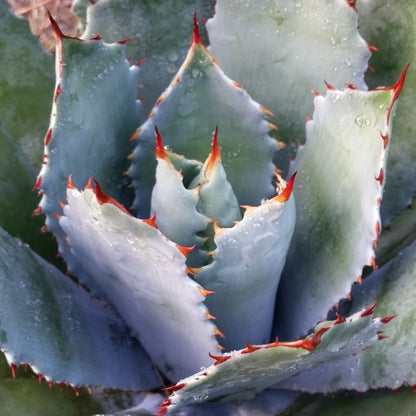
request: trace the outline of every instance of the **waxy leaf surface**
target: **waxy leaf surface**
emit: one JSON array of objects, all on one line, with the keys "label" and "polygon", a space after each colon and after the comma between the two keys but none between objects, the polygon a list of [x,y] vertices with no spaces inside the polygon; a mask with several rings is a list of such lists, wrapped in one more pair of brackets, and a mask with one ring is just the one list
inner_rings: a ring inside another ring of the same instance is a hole
[{"label": "waxy leaf surface", "polygon": [[257,207],[248,208],[242,220],[231,228],[217,229],[214,240],[216,247],[212,262],[195,275],[195,279],[207,289],[216,293],[206,299],[206,303],[210,311],[216,318],[216,324],[226,337],[219,342],[229,351],[243,347],[246,342],[260,344],[270,341],[276,292],[295,224],[295,202],[293,197],[286,201],[267,200]]},{"label": "waxy leaf surface", "polygon": [[374,318],[370,315],[366,316],[357,313],[341,323],[327,321],[316,327],[314,332],[306,339],[293,344],[278,343],[260,346],[249,346],[245,349],[218,357],[215,363],[208,368],[186,379],[180,381],[174,388],[167,405],[167,410],[175,410],[187,404],[202,402],[227,397],[231,398],[236,394],[261,391],[284,379],[325,362],[330,361],[334,362],[341,361],[347,357],[361,352],[364,347],[374,344],[378,339],[378,331],[383,325],[379,318]]},{"label": "waxy leaf surface", "polygon": [[316,322],[325,318],[328,310],[350,291],[351,284],[361,276],[363,265],[371,265],[374,257],[374,244],[380,231],[379,205],[382,197],[388,140],[391,132],[391,109],[403,82],[403,78],[392,88],[365,92],[350,88],[343,91],[329,89],[325,96],[316,96],[314,118],[306,124],[307,141],[304,147],[300,148],[293,167],[298,173],[294,189],[296,202],[297,220],[295,231],[278,294],[277,305],[277,315],[278,334],[285,339],[292,339],[307,332]]},{"label": "waxy leaf surface", "polygon": [[157,126],[165,144],[172,150],[190,159],[204,160],[210,152],[212,132],[219,125],[222,162],[229,181],[240,204],[258,205],[263,198],[273,195],[273,187],[271,183],[274,167],[271,159],[278,146],[268,135],[270,126],[264,119],[265,114],[261,106],[253,101],[242,88],[226,77],[201,42],[197,27],[194,26],[194,38],[188,56],[169,87],[158,100],[148,120],[137,130],[136,139],[137,143],[130,171],[136,191],[135,206],[140,217],[147,217],[149,213],[150,197],[155,181],[156,163],[154,159],[155,149],[154,131]]},{"label": "waxy leaf surface", "polygon": [[[118,0],[101,0],[97,2],[89,2],[85,17],[86,23],[85,31],[82,37],[88,39],[98,34],[107,42],[116,42],[128,38],[127,46],[127,55],[137,61],[145,57],[142,67],[139,88],[139,96],[143,98],[143,114],[148,115],[159,96],[169,84],[186,56],[191,38],[192,26],[192,17],[195,12],[200,20],[205,20],[213,15],[215,0],[179,0],[164,2],[162,7],[161,3],[156,1]],[[201,34],[202,38],[207,42],[206,30],[202,27]]]},{"label": "waxy leaf surface", "polygon": [[265,0],[250,2],[243,0],[218,0],[214,18],[208,21],[207,25],[210,41],[210,50],[217,59],[226,74],[243,85],[256,101],[260,102],[275,114],[273,121],[278,127],[281,140],[295,146],[298,140],[304,141],[304,122],[308,113],[313,111],[311,89],[321,92],[325,89],[324,81],[340,89],[346,84],[354,84],[359,88],[365,89],[364,77],[370,53],[366,43],[357,31],[357,14],[345,0],[288,2],[284,0],[273,1]]},{"label": "waxy leaf surface", "polygon": [[60,221],[73,255],[83,260],[83,265],[92,275],[129,326],[161,370],[173,381],[198,370],[210,361],[208,354],[217,352],[217,344],[215,340],[215,326],[207,319],[207,310],[202,304],[204,297],[199,285],[186,275],[186,257],[177,246],[166,238],[154,225],[133,217],[124,212],[111,201],[105,202],[97,185],[95,192],[88,187],[82,192],[70,187],[67,192],[68,204]]},{"label": "waxy leaf surface", "polygon": [[[100,289],[93,285],[93,280],[69,253],[57,219],[62,212],[60,203],[64,202],[66,186],[69,174],[76,186],[85,186],[90,176],[94,176],[115,197],[124,203],[131,203],[131,196],[126,195],[127,177],[123,177],[123,172],[128,166],[126,158],[130,150],[129,138],[139,123],[138,108],[136,97],[137,67],[130,68],[124,56],[124,49],[122,45],[108,45],[100,41],[85,41],[63,37],[58,28],[54,27],[58,39],[56,57],[56,85],[50,126],[46,134],[44,163],[38,177],[37,185],[43,196],[39,205],[40,211],[46,215],[46,227],[57,236],[60,252],[68,264],[68,269],[97,294],[101,294]],[[109,102],[106,97],[112,97]]]},{"label": "waxy leaf surface", "polygon": [[398,0],[393,3],[387,2],[376,2],[369,0],[359,0],[356,4],[358,9],[360,30],[364,37],[379,50],[371,56],[370,65],[374,70],[367,73],[367,81],[371,89],[381,85],[389,85],[394,83],[407,63],[411,62],[406,79],[406,86],[403,91],[397,106],[393,126],[392,139],[387,166],[386,186],[381,207],[381,215],[384,226],[409,204],[416,193],[416,154],[415,147],[416,127],[411,116],[416,105],[416,68],[414,64],[416,59],[416,45],[414,41],[416,34],[416,28],[414,24],[414,16],[416,16],[416,3],[410,0]]},{"label": "waxy leaf surface", "polygon": [[102,302],[92,299],[88,293],[51,265],[38,256],[19,241],[0,229],[0,305],[0,349],[5,351],[10,365],[30,364],[34,371],[55,382],[68,382],[75,385],[91,385],[104,386],[110,388],[141,389],[156,388],[159,382],[153,372],[150,360],[138,343],[131,338],[125,324]]}]

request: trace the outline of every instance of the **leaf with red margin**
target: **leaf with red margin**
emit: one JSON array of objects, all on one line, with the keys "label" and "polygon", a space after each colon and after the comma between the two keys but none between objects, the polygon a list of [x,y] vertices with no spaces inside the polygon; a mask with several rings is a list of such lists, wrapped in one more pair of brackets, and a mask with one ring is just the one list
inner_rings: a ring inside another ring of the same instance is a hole
[{"label": "leaf with red margin", "polygon": [[389,143],[382,139],[391,132],[392,108],[397,99],[404,82],[405,70],[394,87],[368,91],[363,91],[349,88],[342,91],[330,89],[325,96],[315,97],[315,111],[312,119],[306,123],[307,142],[299,151],[293,167],[298,173],[294,189],[297,213],[297,221],[294,235],[279,289],[277,300],[277,334],[284,339],[292,339],[306,333],[317,322],[325,318],[328,310],[350,291],[351,284],[359,278],[365,265],[374,265],[374,248],[381,228],[379,210],[383,189]]},{"label": "leaf with red margin", "polygon": [[206,23],[211,43],[210,50],[217,59],[226,74],[243,85],[251,96],[274,113],[270,120],[279,127],[278,134],[281,140],[290,145],[282,153],[277,155],[279,168],[286,170],[288,161],[280,156],[288,157],[288,149],[293,157],[298,141],[304,142],[304,120],[313,110],[311,88],[323,93],[325,81],[336,88],[342,88],[347,84],[353,84],[362,89],[366,89],[364,78],[368,60],[371,54],[368,46],[357,30],[358,16],[345,0],[290,2],[285,0],[246,2],[238,0],[217,0],[215,16]]},{"label": "leaf with red margin", "polygon": [[195,19],[194,24],[194,37],[187,57],[168,88],[160,97],[147,121],[138,129],[135,138],[137,145],[132,160],[130,171],[136,191],[135,207],[140,217],[149,217],[151,193],[155,182],[156,163],[154,159],[155,150],[154,131],[157,126],[165,144],[175,152],[191,159],[204,160],[211,150],[211,137],[215,126],[219,126],[221,137],[220,145],[223,165],[229,182],[240,204],[258,205],[263,198],[272,196],[274,190],[271,182],[274,174],[274,166],[272,159],[278,148],[276,143],[268,134],[271,125],[265,120],[265,111],[258,103],[254,102],[244,90],[225,75],[202,43],[199,35],[198,26]]},{"label": "leaf with red margin", "polygon": [[221,340],[221,345],[229,351],[243,347],[245,342],[262,344],[270,341],[276,292],[295,225],[295,202],[291,194],[295,178],[294,175],[280,194],[256,207],[247,207],[243,219],[230,228],[215,227],[215,235],[214,240],[216,248],[213,254],[213,261],[195,274],[194,279],[207,289],[214,291],[215,295],[207,298],[206,305],[215,317],[217,326],[225,335],[225,339]]},{"label": "leaf with red margin", "polygon": [[360,311],[343,321],[326,321],[317,326],[311,335],[302,340],[287,343],[276,341],[271,344],[262,345],[257,348],[250,346],[243,350],[233,352],[225,356],[230,358],[226,360],[218,360],[208,368],[179,382],[182,387],[175,389],[164,408],[170,412],[187,405],[225,398],[233,399],[236,395],[255,393],[263,390],[289,377],[319,365],[324,362],[340,362],[351,355],[360,353],[364,348],[373,344],[378,341],[378,332],[383,325],[381,319],[363,315]]},{"label": "leaf with red margin", "polygon": [[131,191],[127,191],[128,179],[123,174],[128,167],[127,155],[133,149],[129,139],[140,121],[138,112],[137,89],[138,67],[130,67],[125,57],[124,46],[117,44],[110,45],[98,40],[85,41],[65,36],[55,22],[51,19],[57,43],[56,56],[56,83],[50,125],[45,137],[45,151],[44,162],[35,186],[41,192],[42,196],[37,213],[41,212],[46,215],[46,228],[55,234],[61,255],[67,262],[69,271],[74,274],[97,295],[102,295],[100,289],[93,285],[93,280],[71,255],[67,247],[58,219],[62,212],[60,203],[64,202],[68,176],[72,173],[72,179],[76,186],[84,186],[90,176],[96,177],[112,196],[128,206],[132,201]]},{"label": "leaf with red margin", "polygon": [[186,249],[179,247],[162,234],[155,224],[154,219],[146,220],[137,219],[119,209],[115,201],[88,186],[81,192],[69,185],[67,192],[68,203],[60,220],[72,253],[93,277],[160,369],[166,376],[175,381],[205,366],[210,362],[209,353],[218,351],[218,346],[215,337],[215,327],[209,319],[208,311],[202,303],[207,293],[186,274]]},{"label": "leaf with red margin", "polygon": [[87,385],[126,389],[146,389],[158,387],[159,382],[155,375],[149,358],[140,345],[130,335],[130,331],[124,323],[105,302],[92,299],[86,291],[19,241],[0,229],[0,305],[0,349],[6,353],[9,364],[16,366],[27,364],[41,377],[49,381],[68,383],[77,386]]}]

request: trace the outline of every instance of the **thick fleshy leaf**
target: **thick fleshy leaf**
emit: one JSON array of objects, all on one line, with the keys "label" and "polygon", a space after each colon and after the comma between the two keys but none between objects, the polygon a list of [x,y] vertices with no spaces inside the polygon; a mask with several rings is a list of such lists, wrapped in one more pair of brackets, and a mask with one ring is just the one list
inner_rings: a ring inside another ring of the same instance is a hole
[{"label": "thick fleshy leaf", "polygon": [[210,50],[217,59],[226,74],[243,85],[256,101],[260,102],[275,114],[274,123],[278,125],[282,140],[295,146],[298,140],[304,140],[304,121],[307,115],[313,112],[312,99],[304,99],[311,95],[311,88],[323,92],[325,81],[337,88],[342,88],[346,84],[353,84],[365,90],[364,75],[370,55],[369,49],[357,30],[357,14],[345,0],[289,2],[282,0],[275,1],[265,0],[250,2],[239,0],[217,0],[215,17],[207,22],[207,28],[211,44]]},{"label": "thick fleshy leaf", "polygon": [[386,387],[396,389],[404,385],[416,385],[416,364],[414,360],[414,346],[416,342],[416,333],[414,295],[416,288],[416,243],[413,244],[384,266],[365,278],[362,285],[354,285],[351,294],[353,299],[351,309],[356,310],[376,300],[375,313],[387,316],[386,322],[395,317],[383,330],[382,338],[387,337],[359,356],[350,357],[336,365],[325,364],[309,372],[288,380],[278,387],[305,391],[313,393],[318,392],[328,393],[344,389],[361,391]]},{"label": "thick fleshy leaf", "polygon": [[383,390],[377,391],[371,391],[366,393],[342,392],[336,395],[327,396],[316,395],[313,397],[309,396],[305,396],[295,403],[291,409],[287,409],[281,416],[331,416],[335,415],[340,416],[364,416],[382,414],[386,414],[386,412],[394,412],[394,416],[409,416],[414,414],[416,410],[416,403],[414,393],[410,388],[397,391],[387,391]]},{"label": "thick fleshy leaf", "polygon": [[302,340],[286,343],[279,343],[276,339],[275,343],[259,346],[247,345],[247,348],[217,357],[214,364],[194,375],[181,381],[170,389],[174,392],[165,403],[165,410],[174,410],[191,403],[198,403],[221,398],[231,398],[237,394],[258,392],[267,388],[281,380],[328,361],[338,362],[352,355],[361,353],[364,348],[375,343],[378,339],[378,332],[384,323],[378,318],[373,318],[364,311],[353,315],[345,321],[339,320],[325,322],[316,327],[314,333]]},{"label": "thick fleshy leaf", "polygon": [[0,229],[0,332],[0,348],[6,352],[6,357],[11,365],[29,364],[35,372],[55,382],[68,382],[75,385],[84,385],[89,384],[117,388],[157,388],[158,381],[154,373],[149,359],[137,342],[132,339],[124,323],[104,303],[91,299],[89,294],[63,274],[34,253],[26,246],[6,233]]},{"label": "thick fleshy leaf", "polygon": [[176,170],[165,151],[160,136],[157,132],[156,159],[157,157],[156,179],[156,183],[152,193],[151,208],[151,215],[156,215],[155,221],[162,233],[166,235],[169,239],[176,243],[186,247],[191,247],[198,244],[199,240],[196,234],[204,230],[208,223],[208,219],[199,213],[196,208],[198,201],[198,191],[186,189],[183,184],[183,178],[181,173]]},{"label": "thick fleshy leaf", "polygon": [[[86,23],[85,31],[82,37],[88,39],[98,34],[107,42],[116,42],[122,39],[130,39],[127,45],[127,54],[137,59],[146,58],[141,66],[142,70],[139,85],[140,96],[144,97],[143,112],[147,115],[151,110],[158,97],[169,84],[186,56],[191,38],[190,26],[194,12],[201,20],[205,20],[213,15],[215,0],[184,0],[163,2],[128,0],[101,0],[97,2],[89,2],[85,17]],[[200,32],[205,42],[207,38],[204,27]],[[82,17],[84,7],[79,7]]]},{"label": "thick fleshy leaf", "polygon": [[379,205],[382,195],[387,151],[391,129],[392,107],[400,92],[404,79],[404,72],[397,84],[391,88],[369,91],[362,91],[350,88],[343,91],[329,89],[325,97],[319,96],[315,98],[315,110],[313,119],[306,124],[307,140],[305,146],[299,149],[294,168],[298,173],[294,191],[297,207],[297,221],[294,235],[279,290],[277,302],[278,313],[277,322],[279,336],[288,339],[304,334],[318,321],[324,319],[329,308],[349,293],[351,284],[361,276],[363,266],[374,263],[374,245],[380,231]]},{"label": "thick fleshy leaf", "polygon": [[190,185],[190,189],[198,187],[199,200],[197,205],[198,211],[210,218],[216,220],[219,227],[232,227],[236,221],[241,220],[240,206],[231,186],[227,179],[225,171],[221,161],[221,156],[217,136],[218,128],[214,134],[212,150],[197,176],[193,180]]},{"label": "thick fleshy leaf", "polygon": [[218,125],[221,133],[220,145],[223,165],[230,183],[240,203],[256,205],[264,198],[273,195],[273,187],[271,183],[274,168],[272,158],[277,148],[276,142],[268,136],[270,126],[264,119],[264,112],[259,104],[255,103],[240,86],[227,78],[201,42],[195,21],[194,28],[194,38],[187,58],[167,90],[160,97],[150,117],[139,129],[136,134],[137,146],[134,153],[131,174],[136,191],[135,206],[140,217],[147,217],[149,213],[150,195],[155,181],[154,176],[156,165],[154,159],[155,149],[154,130],[157,125],[165,144],[174,151],[192,159],[204,160],[210,151],[212,132]]},{"label": "thick fleshy leaf", "polygon": [[56,85],[50,126],[45,137],[45,149],[44,164],[39,174],[36,185],[43,195],[38,210],[46,215],[46,228],[57,236],[60,252],[67,262],[69,270],[96,293],[100,294],[98,287],[92,287],[92,279],[70,255],[59,225],[57,215],[62,213],[60,202],[64,202],[67,179],[71,173],[74,184],[84,186],[90,176],[94,176],[117,198],[124,203],[131,203],[131,196],[126,195],[127,176],[123,176],[123,172],[128,166],[126,158],[130,150],[129,139],[132,133],[139,123],[138,106],[136,99],[137,67],[130,68],[124,56],[124,47],[120,45],[108,45],[99,40],[85,41],[65,37],[54,23],[57,40],[56,65]]},{"label": "thick fleshy leaf", "polygon": [[203,289],[186,275],[186,250],[169,241],[156,227],[152,220],[146,221],[134,218],[119,208],[118,204],[102,192],[97,183],[95,192],[89,188],[81,192],[69,186],[67,193],[68,204],[65,208],[60,223],[66,234],[73,255],[82,260],[84,266],[95,278],[117,310],[134,332],[160,369],[172,380],[176,380],[197,370],[209,362],[208,354],[216,351],[215,327],[208,319],[207,309],[201,304],[205,297]]},{"label": "thick fleshy leaf", "polygon": [[216,318],[216,324],[225,336],[221,343],[228,351],[242,347],[247,343],[265,343],[270,341],[276,292],[295,224],[295,204],[290,195],[294,177],[282,193],[274,198],[266,201],[257,207],[248,207],[242,220],[231,228],[216,229],[214,242],[216,246],[212,263],[204,267],[195,275],[195,279],[205,288],[216,293],[206,299],[206,303],[210,311]]},{"label": "thick fleshy leaf", "polygon": [[52,95],[53,87],[53,59],[43,51],[37,41],[30,32],[27,21],[17,18],[9,12],[6,2],[0,2],[0,24],[2,31],[0,46],[1,59],[0,64],[0,193],[2,197],[0,203],[0,225],[10,233],[22,239],[38,252],[52,260],[56,254],[50,255],[50,251],[56,250],[50,236],[40,235],[39,231],[43,223],[40,218],[35,218],[31,215],[37,204],[37,197],[31,191],[36,179],[36,169],[32,166],[41,164],[43,145],[43,137],[47,127],[50,102],[48,95]]},{"label": "thick fleshy leaf", "polygon": [[415,147],[416,127],[411,115],[416,105],[416,69],[414,65],[416,58],[416,45],[414,41],[416,34],[416,29],[413,18],[416,14],[416,4],[411,0],[397,0],[393,3],[387,2],[376,2],[369,0],[360,0],[355,3],[359,13],[359,21],[360,31],[370,43],[377,47],[378,51],[372,55],[370,65],[375,69],[367,74],[367,80],[370,86],[374,88],[379,85],[389,85],[395,82],[405,65],[409,62],[413,62],[410,67],[406,79],[406,88],[404,89],[397,107],[393,125],[393,137],[387,165],[386,185],[381,208],[381,216],[384,224],[389,222],[393,216],[405,208],[416,194],[416,156]]},{"label": "thick fleshy leaf", "polygon": [[[31,163],[36,167],[41,162],[43,147],[43,139],[48,123],[48,116],[50,112],[50,96],[52,96],[54,83],[53,70],[53,58],[44,52],[36,39],[31,33],[26,20],[15,16],[8,10],[7,3],[3,0],[0,4],[0,23],[2,30],[0,49],[2,58],[0,64],[0,104],[1,124],[21,147]],[[35,174],[33,174],[33,181],[36,179]]]},{"label": "thick fleshy leaf", "polygon": [[0,360],[0,393],[1,415],[25,416],[29,415],[34,416],[57,415],[63,416],[86,415],[101,413],[103,409],[100,406],[86,389],[81,388],[75,390],[70,387],[66,388],[55,386],[49,387],[48,383],[44,382],[40,383],[37,376],[28,368],[26,372],[23,368],[15,369],[16,378],[13,379],[10,367],[1,353]]}]

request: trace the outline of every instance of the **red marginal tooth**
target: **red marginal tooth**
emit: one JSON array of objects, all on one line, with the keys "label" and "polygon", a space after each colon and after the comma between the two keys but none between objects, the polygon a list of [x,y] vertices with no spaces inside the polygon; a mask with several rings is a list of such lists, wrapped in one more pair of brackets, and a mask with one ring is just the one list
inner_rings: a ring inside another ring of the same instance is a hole
[{"label": "red marginal tooth", "polygon": [[389,338],[388,337],[388,336],[380,334],[376,335],[378,336],[378,340],[381,340]]},{"label": "red marginal tooth", "polygon": [[56,103],[58,96],[63,92],[65,92],[60,88],[60,84],[58,84],[56,88],[54,99],[55,104]]},{"label": "red marginal tooth", "polygon": [[42,209],[41,207],[37,207],[32,213],[33,216],[38,215],[42,213]]},{"label": "red marginal tooth", "polygon": [[210,320],[216,320],[216,317],[211,314],[207,311],[206,314],[206,318]]},{"label": "red marginal tooth", "polygon": [[376,52],[380,50],[376,47],[372,45],[368,44],[367,45],[367,46],[370,52]]},{"label": "red marginal tooth", "polygon": [[44,378],[43,375],[39,373],[38,375],[38,379],[39,383],[43,383],[42,382]]},{"label": "red marginal tooth", "polygon": [[166,415],[167,413],[167,409],[168,408],[164,407],[160,409],[153,414],[157,415]]},{"label": "red marginal tooth", "polygon": [[383,134],[380,132],[381,137],[383,141],[383,149],[386,149],[388,142],[389,136],[388,138],[388,133],[384,134]]},{"label": "red marginal tooth", "polygon": [[259,105],[260,109],[266,114],[270,116],[274,116],[274,113],[270,111],[270,110],[265,107],[261,105]]},{"label": "red marginal tooth", "polygon": [[53,381],[49,381],[48,384],[50,390],[54,389],[53,388],[53,383],[54,385]]},{"label": "red marginal tooth", "polygon": [[181,253],[186,257],[188,257],[188,255],[195,247],[195,245],[194,245],[191,247],[187,247],[179,245],[176,245],[176,246]]},{"label": "red marginal tooth", "polygon": [[173,386],[163,388],[162,390],[167,391],[174,392],[179,390],[185,387],[186,385],[186,383],[181,383]]},{"label": "red marginal tooth", "polygon": [[233,83],[237,88],[242,89],[242,85],[236,81],[233,81]]},{"label": "red marginal tooth", "polygon": [[376,260],[375,257],[372,257],[371,260],[371,265],[373,269],[374,270],[378,269],[377,268]]},{"label": "red marginal tooth", "polygon": [[374,309],[376,305],[376,301],[359,315],[361,316],[359,317],[363,317],[368,316],[372,314],[373,314]]},{"label": "red marginal tooth", "polygon": [[158,227],[155,221],[156,219],[156,214],[153,215],[153,216],[147,219],[142,219],[143,222],[152,227],[156,229],[158,229]]},{"label": "red marginal tooth", "polygon": [[330,90],[335,90],[335,88],[331,85],[325,81],[324,80],[326,87],[327,85],[327,89]]},{"label": "red marginal tooth", "polygon": [[72,175],[71,173],[68,177],[67,189],[75,189],[75,187],[72,180]]},{"label": "red marginal tooth", "polygon": [[274,348],[279,346],[280,344],[278,338],[279,337],[276,337],[274,342],[270,343],[265,346],[266,350],[268,348]]},{"label": "red marginal tooth", "polygon": [[318,93],[315,89],[311,89],[311,91],[314,95],[315,96],[319,96],[320,95],[319,92]]},{"label": "red marginal tooth", "polygon": [[22,364],[24,371],[27,372],[28,366],[27,364]]},{"label": "red marginal tooth", "polygon": [[127,215],[131,216],[131,215],[126,209],[126,208],[117,201],[102,191],[102,190],[97,181],[93,178],[91,179],[94,181],[95,187],[95,192],[96,198],[99,204],[102,205],[106,203],[110,203],[114,205]]},{"label": "red marginal tooth", "polygon": [[363,279],[361,274],[359,277],[358,275],[357,281],[359,285],[362,285]]},{"label": "red marginal tooth", "polygon": [[381,187],[383,185],[384,177],[384,173],[383,168],[380,168],[379,175],[375,178],[379,183]]},{"label": "red marginal tooth", "polygon": [[45,224],[40,230],[41,233],[46,233],[48,230],[47,226]]},{"label": "red marginal tooth", "polygon": [[290,198],[293,188],[297,172],[295,172],[287,183],[286,186],[280,194],[273,198],[274,201],[279,202],[285,202]]},{"label": "red marginal tooth", "polygon": [[231,355],[229,355],[215,356],[210,353],[209,352],[209,356],[215,360],[214,365],[215,366],[225,362],[226,361],[231,358]]},{"label": "red marginal tooth", "polygon": [[195,44],[202,44],[202,42],[199,31],[197,19],[196,13],[194,13],[193,18],[193,39],[192,43]]},{"label": "red marginal tooth", "polygon": [[337,325],[346,321],[346,318],[342,316],[337,313],[336,314],[337,318],[334,322],[334,325]]},{"label": "red marginal tooth", "polygon": [[136,140],[139,135],[141,131],[141,129],[139,129],[135,131],[132,135],[129,140],[130,142]]},{"label": "red marginal tooth", "polygon": [[355,0],[347,0],[347,3],[356,13],[357,11],[355,4]]},{"label": "red marginal tooth", "polygon": [[379,221],[376,221],[375,228],[376,233],[377,237],[380,235],[381,228],[380,223]]},{"label": "red marginal tooth", "polygon": [[203,296],[205,297],[207,296],[215,293],[215,291],[207,290],[203,288],[200,286],[198,286],[198,289]]},{"label": "red marginal tooth", "polygon": [[263,347],[258,346],[254,346],[246,342],[246,347],[242,352],[241,350],[241,354],[244,354],[251,353],[258,350],[262,348]]},{"label": "red marginal tooth", "polygon": [[89,39],[92,41],[97,40],[101,40],[102,38],[101,34],[97,34]]},{"label": "red marginal tooth", "polygon": [[118,41],[116,43],[123,45],[127,43],[129,41],[130,41],[134,39],[133,37],[128,37],[130,38],[126,38]]},{"label": "red marginal tooth", "polygon": [[172,403],[171,399],[168,399],[166,400],[158,406],[162,407],[165,407],[171,405]]},{"label": "red marginal tooth", "polygon": [[12,363],[10,365],[12,373],[12,377],[15,378],[16,378],[16,368],[17,368],[16,364]]},{"label": "red marginal tooth", "polygon": [[156,155],[155,153],[156,158],[165,159],[163,160],[168,160],[168,157],[166,153],[160,133],[157,127],[158,126],[155,126],[156,144]]},{"label": "red marginal tooth", "polygon": [[45,141],[44,142],[45,146],[48,146],[49,145],[52,134],[52,129],[49,129],[45,137]]},{"label": "red marginal tooth", "polygon": [[207,161],[207,170],[208,172],[214,168],[220,161],[221,159],[221,155],[219,146],[218,141],[218,126],[217,126],[214,133],[213,138],[212,145],[212,149]]},{"label": "red marginal tooth", "polygon": [[42,179],[42,177],[43,176],[39,175],[32,189],[32,192],[39,188],[41,185]]},{"label": "red marginal tooth", "polygon": [[380,319],[381,322],[386,324],[387,323],[389,322],[397,316],[398,315],[391,315],[393,316],[388,316]]},{"label": "red marginal tooth", "polygon": [[220,336],[221,338],[225,339],[225,335],[216,327],[214,327],[214,331],[216,335]]},{"label": "red marginal tooth", "polygon": [[143,58],[139,60],[139,61],[134,64],[134,66],[139,67],[146,59],[144,56]]}]

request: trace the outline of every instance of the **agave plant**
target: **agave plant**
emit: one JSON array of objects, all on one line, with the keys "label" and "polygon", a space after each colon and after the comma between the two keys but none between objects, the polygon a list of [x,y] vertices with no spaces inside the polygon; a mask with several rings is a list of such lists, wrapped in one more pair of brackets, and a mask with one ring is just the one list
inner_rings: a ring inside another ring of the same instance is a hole
[{"label": "agave plant", "polygon": [[[12,130],[19,119],[3,105],[1,207],[0,258],[0,347],[15,376],[19,366],[28,367],[53,390],[55,384],[95,388],[95,398],[105,406],[102,391],[119,390],[135,393],[131,402],[119,401],[111,411],[137,404],[125,414],[219,414],[304,415],[345,404],[341,399],[311,398],[300,393],[334,393],[345,390],[362,392],[416,385],[414,304],[416,247],[414,243],[414,217],[407,207],[414,193],[415,145],[411,113],[414,72],[401,62],[378,63],[381,87],[368,87],[365,81],[370,55],[380,53],[359,35],[357,24],[381,50],[379,30],[387,30],[387,53],[414,54],[414,50],[397,47],[397,35],[410,42],[413,26],[403,23],[400,34],[383,18],[391,6],[341,0],[301,2],[217,0],[149,2],[101,0],[73,4],[83,25],[81,38],[66,36],[50,16],[56,41],[55,76],[50,123],[43,138],[42,166],[36,178],[32,166],[38,162],[40,143],[37,139],[38,117],[19,134]],[[2,55],[8,57],[22,38],[34,50],[28,75],[37,82],[21,94],[30,104],[43,99],[50,76],[50,57],[42,54],[22,23],[2,9],[7,38]],[[370,392],[362,397],[360,407],[371,412],[388,397],[403,413],[413,406],[405,387],[398,396]],[[17,92],[13,70],[4,69],[2,90]],[[56,248],[48,244],[52,232],[65,265],[53,259]],[[399,20],[416,9],[409,4],[392,15]],[[40,198],[32,216],[27,214],[37,193]],[[40,218],[45,219],[40,238],[37,228]],[[391,224],[383,234],[382,225]]]}]

